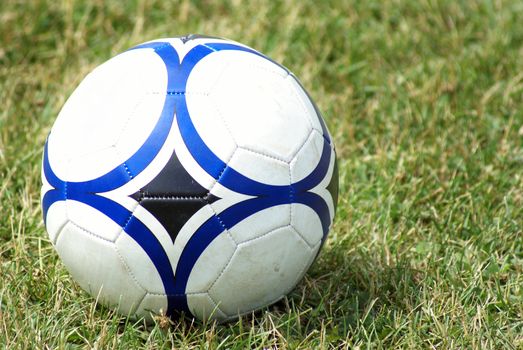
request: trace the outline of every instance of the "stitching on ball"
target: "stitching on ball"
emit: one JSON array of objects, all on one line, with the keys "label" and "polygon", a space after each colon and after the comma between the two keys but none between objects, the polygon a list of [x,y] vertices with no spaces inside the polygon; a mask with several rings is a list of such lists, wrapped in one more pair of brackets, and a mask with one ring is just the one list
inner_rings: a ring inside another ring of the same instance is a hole
[{"label": "stitching on ball", "polygon": [[291,174],[291,183],[292,185],[292,180],[294,177],[293,171],[294,169],[297,157],[300,152],[309,141],[312,137],[312,134],[315,132],[320,133],[315,129],[311,129],[310,133],[308,134],[306,138],[298,149],[296,153],[293,157],[289,163],[290,170]]},{"label": "stitching on ball", "polygon": [[151,95],[199,95],[208,96],[209,94],[208,92],[188,91],[169,91],[169,90],[164,92],[162,91],[151,91],[146,93],[146,94]]},{"label": "stitching on ball", "polygon": [[[306,245],[310,250],[314,249],[314,246],[316,245],[310,245],[307,241],[303,236],[302,233],[297,230],[291,223],[289,226],[293,231]],[[321,243],[321,240],[320,241]]]},{"label": "stitching on ball", "polygon": [[217,178],[214,179],[214,182],[208,192],[209,196],[210,195],[212,191],[218,182],[219,182],[225,171],[229,166],[230,165],[228,165],[234,156],[238,148],[237,146],[232,153],[229,158],[225,163],[224,161],[225,165],[223,169],[222,169]]},{"label": "stitching on ball", "polygon": [[[230,256],[229,260],[224,268],[220,274],[220,277],[223,273],[225,269],[228,265],[229,265],[231,260],[235,253],[238,246],[238,244],[230,232],[226,227],[221,218],[212,205],[212,203],[208,203],[209,206],[213,212],[215,216],[226,233],[230,240],[234,243],[235,247],[235,249],[232,255]],[[219,277],[217,277],[212,283],[208,290],[214,285]]]},{"label": "stitching on ball", "polygon": [[134,215],[134,209],[126,220],[124,224],[121,228],[121,230],[117,237],[118,238],[114,241],[116,242],[120,236],[121,232],[125,232],[126,229],[130,222],[130,221]]},{"label": "stitching on ball", "polygon": [[281,163],[289,164],[289,160],[265,153],[261,151],[255,150],[248,147],[242,146],[237,147],[242,150],[262,156],[268,158],[272,159]]},{"label": "stitching on ball", "polygon": [[135,114],[138,107],[142,104],[145,99],[149,94],[150,93],[144,92],[137,102],[134,105],[132,109],[127,117],[118,137],[114,143],[114,147],[117,152],[116,145],[119,143],[123,136],[125,131],[129,125],[130,121]]},{"label": "stitching on ball", "polygon": [[331,146],[332,149],[332,145],[331,141],[328,140],[326,135],[323,135],[323,133],[315,129],[314,129],[311,131],[318,133],[325,141],[326,142]]},{"label": "stitching on ball", "polygon": [[144,196],[145,196],[145,192],[141,189],[139,191],[139,196],[137,201],[139,205],[140,204],[141,204],[142,201]]},{"label": "stitching on ball", "polygon": [[[136,285],[143,290],[144,294],[143,298],[142,296],[142,301],[145,297],[145,296],[148,292],[147,288],[141,285],[141,284],[136,277],[134,273],[130,268],[123,257],[118,250],[117,246],[113,244],[113,248],[119,259],[121,261],[128,273],[131,277]],[[137,305],[141,304],[141,302]]]},{"label": "stitching on ball", "polygon": [[153,296],[162,296],[164,297],[175,296],[179,297],[184,296],[189,294],[170,294],[160,293],[148,292],[145,294]]},{"label": "stitching on ball", "polygon": [[291,227],[291,225],[290,224],[286,224],[273,229],[259,236],[243,241],[238,244],[238,246],[240,246],[250,242],[253,241],[260,239],[268,235],[273,233],[278,230],[289,227]]},{"label": "stitching on ball", "polygon": [[69,220],[69,224],[70,223],[82,231],[98,239],[105,241],[105,242],[114,243],[115,241],[102,237],[78,225],[78,224],[71,220]]},{"label": "stitching on ball", "polygon": [[222,269],[220,273],[211,284],[207,290],[207,293],[209,293],[214,286],[221,277],[225,272],[225,271],[230,265],[233,259],[237,252],[237,246],[235,250],[233,253],[226,264]]},{"label": "stitching on ball", "polygon": [[207,95],[209,101],[213,106],[218,116],[222,122],[236,146],[237,148],[238,146],[238,144],[228,124],[224,118],[223,119],[223,114],[219,108],[215,100],[209,94]]},{"label": "stitching on ball", "polygon": [[229,316],[224,312],[224,311],[219,308],[218,304],[212,297],[208,292],[193,292],[189,293],[185,293],[185,296],[193,296],[204,295],[208,297],[209,299],[214,305],[213,312],[208,316],[215,315],[214,310],[216,310],[218,311],[227,317]]},{"label": "stitching on ball", "polygon": [[119,240],[123,232],[125,232],[126,229],[134,215],[134,213],[139,204],[139,202],[136,202],[136,204],[132,210],[131,209],[130,214],[121,227],[121,229],[115,239],[114,242],[115,243]]},{"label": "stitching on ball", "polygon": [[[291,287],[285,294],[287,294],[295,288],[300,280],[304,277],[306,272],[312,265],[316,259],[318,255],[317,253],[312,259],[309,263],[308,261],[301,270],[296,279]],[[322,242],[321,240],[309,250],[314,251],[315,247],[316,249],[316,246],[321,246]]]},{"label": "stitching on ball", "polygon": [[209,205],[214,214],[214,215],[218,220],[223,229],[228,233],[229,233],[225,225],[221,219],[219,215],[214,209],[211,202]]},{"label": "stitching on ball", "polygon": [[215,216],[226,233],[233,242],[235,245],[236,248],[238,246],[238,244],[230,232],[226,227],[221,218],[212,205],[212,203],[208,203],[208,204],[210,208],[213,212]]},{"label": "stitching on ball", "polygon": [[305,145],[310,139],[312,135],[316,130],[317,133],[317,130],[313,128],[312,128],[301,143],[300,146],[301,147],[298,147],[295,153],[296,154],[293,154],[289,162],[289,165],[292,167],[293,160],[294,162],[296,158]]},{"label": "stitching on ball", "polygon": [[123,162],[123,165],[125,170],[128,175],[129,175],[130,179],[133,179],[134,177],[130,171],[126,163],[127,162]]},{"label": "stitching on ball", "polygon": [[[295,87],[289,81],[288,83],[295,97],[299,100],[302,110],[307,116],[308,121],[311,128],[314,129],[314,125],[310,114],[307,109],[303,100],[298,94]],[[286,82],[290,77],[290,79],[294,79],[298,85],[299,85],[296,78],[292,75],[290,74],[285,78]],[[321,117],[322,116],[317,116],[317,118]]]},{"label": "stitching on ball", "polygon": [[140,203],[144,200],[196,200],[203,201],[207,202],[208,200],[209,195],[207,194],[203,196],[187,196],[165,195],[150,195],[145,193],[141,193],[140,196]]},{"label": "stitching on ball", "polygon": [[277,64],[270,60],[268,60],[270,63],[276,66],[284,71],[286,73],[283,75],[278,71],[253,63],[239,63],[239,65],[241,65],[245,67],[269,73],[278,77],[283,80],[286,80],[290,73],[286,68]]},{"label": "stitching on ball", "polygon": [[63,225],[62,223],[62,225],[57,232],[57,233],[53,241],[52,240],[53,245],[57,246],[56,245],[61,234],[67,225],[70,221],[68,217]]},{"label": "stitching on ball", "polygon": [[208,295],[207,296],[211,301],[214,305],[214,309],[212,313],[209,315],[213,315],[215,309],[216,310],[220,312],[227,317],[227,314],[223,311],[220,308],[218,304],[211,295],[208,292],[204,294]]}]

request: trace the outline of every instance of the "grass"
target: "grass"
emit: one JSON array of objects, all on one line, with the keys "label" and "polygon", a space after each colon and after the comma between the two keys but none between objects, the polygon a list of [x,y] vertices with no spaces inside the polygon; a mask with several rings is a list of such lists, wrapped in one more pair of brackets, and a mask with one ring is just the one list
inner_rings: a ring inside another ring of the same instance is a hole
[{"label": "grass", "polygon": [[[219,1],[131,1],[123,3],[96,1],[27,1],[3,0],[0,9],[0,348],[149,348],[358,348],[523,349],[523,5],[520,0],[302,1]],[[39,199],[41,148],[61,105],[87,72],[118,52],[143,41],[193,32],[224,36],[247,44],[283,63],[298,75],[322,110],[336,141],[340,166],[340,200],[335,226],[317,262],[296,289],[283,301],[252,316],[224,325],[178,322],[168,325],[163,319],[149,329],[96,304],[70,278],[53,249],[43,227]]]}]

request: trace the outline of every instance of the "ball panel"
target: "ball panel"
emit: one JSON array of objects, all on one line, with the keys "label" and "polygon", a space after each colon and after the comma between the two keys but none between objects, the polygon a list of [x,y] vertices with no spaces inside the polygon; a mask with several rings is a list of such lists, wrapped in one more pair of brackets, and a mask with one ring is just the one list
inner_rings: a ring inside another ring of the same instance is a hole
[{"label": "ball panel", "polygon": [[239,245],[227,268],[209,291],[209,295],[219,304],[221,310],[229,316],[245,313],[264,306],[280,297],[293,288],[306,267],[312,253],[310,248],[288,226],[274,231],[266,235]]},{"label": "ball panel", "polygon": [[290,170],[292,182],[295,183],[303,179],[313,172],[314,169],[318,166],[321,156],[324,144],[324,138],[318,131],[314,130],[309,136],[307,140],[299,150],[293,159],[290,163]]},{"label": "ball panel", "polygon": [[[54,125],[49,138],[49,149],[51,166],[60,178],[69,180],[65,163],[70,159],[115,145],[120,136],[120,132],[126,127],[128,121],[140,104],[145,103],[152,111],[161,110],[163,103],[146,103],[143,98],[150,92],[166,92],[166,75],[165,66],[161,59],[153,52],[149,50],[136,50],[121,54],[111,59],[94,70],[87,76],[69,98],[62,109]],[[97,169],[101,166],[91,162],[77,165],[74,169],[77,174],[82,174],[94,165]],[[147,130],[148,122],[153,124],[159,118],[159,111],[141,122],[143,130]],[[140,140],[134,140],[140,144]]]},{"label": "ball panel", "polygon": [[[92,71],[91,75],[97,79],[102,85],[111,84],[116,84],[121,87],[129,89],[126,93],[133,93],[166,91],[167,81],[165,65],[161,58],[152,50],[128,50],[117,55],[100,65]],[[129,101],[132,95],[125,96],[123,95],[117,95],[125,98],[122,102]]]},{"label": "ball panel", "polygon": [[293,91],[299,99],[300,102],[312,127],[316,130],[321,133],[323,132],[320,119],[321,117],[318,113],[313,103],[309,97],[307,93],[294,75],[290,74],[287,79],[288,82],[291,86]]},{"label": "ball panel", "polygon": [[301,280],[309,269],[316,259],[322,246],[323,242],[321,241],[320,241],[312,248],[311,255],[307,264],[301,276],[299,276],[298,280],[295,282],[297,283]]},{"label": "ball panel", "polygon": [[[213,52],[213,54],[205,57],[197,63],[197,67],[192,71],[188,79],[186,87],[186,94],[189,98],[193,95],[199,95],[203,94],[207,97],[218,81],[223,76],[226,67],[230,65],[229,61],[222,59],[212,59],[211,56],[215,55]],[[191,45],[196,43],[194,41],[190,46],[195,47]],[[182,45],[182,47],[186,45]]]},{"label": "ball panel", "polygon": [[290,173],[289,164],[284,161],[271,157],[273,156],[261,154],[256,151],[246,150],[248,149],[238,148],[228,163],[228,165],[243,175],[258,182],[274,185],[290,185]]},{"label": "ball panel", "polygon": [[226,232],[224,232],[217,236],[207,247],[199,257],[190,274],[186,289],[186,293],[197,293],[206,292],[224,269],[225,269],[236,249],[236,244]]},{"label": "ball panel", "polygon": [[201,320],[215,319],[222,320],[227,317],[220,309],[207,293],[198,293],[196,294],[188,294],[187,297],[188,306],[191,313]]},{"label": "ball panel", "polygon": [[[141,96],[140,103],[136,104],[134,109],[126,116],[126,120],[121,129],[114,131],[118,136],[114,144],[118,153],[118,159],[124,161],[130,157],[142,146],[144,142],[151,134],[161,115],[166,97],[166,90],[159,90],[159,91],[147,93]],[[135,177],[137,174],[133,174]]]},{"label": "ball panel", "polygon": [[149,293],[160,294],[164,294],[164,287],[160,276],[151,260],[139,244],[138,245],[127,233],[122,233],[115,242],[115,248],[136,281],[141,287]]},{"label": "ball panel", "polygon": [[67,206],[67,212],[69,220],[75,224],[90,232],[97,237],[109,241],[114,242],[122,231],[121,227],[103,213],[92,207],[83,203],[73,200],[67,200],[65,202]]},{"label": "ball panel", "polygon": [[243,220],[228,230],[235,241],[239,244],[240,243],[254,239],[274,230],[281,228],[290,224],[290,205],[278,205],[259,211]]},{"label": "ball panel", "polygon": [[152,322],[155,315],[164,314],[167,309],[167,297],[162,294],[156,294],[146,293],[143,299],[137,308],[136,315],[144,317],[147,322]]},{"label": "ball panel", "polygon": [[65,201],[59,201],[50,206],[47,213],[45,225],[50,239],[53,244],[55,244],[60,232],[68,222],[67,209]]},{"label": "ball panel", "polygon": [[[53,170],[61,180],[74,182],[90,180],[107,173],[120,163],[118,158],[119,158],[116,148],[114,146],[110,146],[90,152],[73,156],[67,160],[64,160],[60,167],[56,170],[54,164],[59,161],[61,155],[56,153],[52,147],[51,148],[54,133],[52,132],[50,136],[49,147],[49,161]],[[59,174],[60,171],[67,173]]]},{"label": "ball panel", "polygon": [[208,56],[198,63],[192,72],[190,77],[201,75],[200,71],[206,65],[221,61],[229,62],[224,71],[209,93],[210,98],[215,102],[216,106],[229,129],[232,133],[238,145],[281,159],[288,160],[295,154],[297,147],[302,144],[310,131],[311,127],[302,105],[291,86],[286,80],[287,72],[277,65],[253,53],[233,50],[229,51],[219,51]]},{"label": "ball panel", "polygon": [[323,232],[321,222],[319,218],[317,213],[309,207],[305,205],[301,204],[292,204],[291,225],[297,232],[307,243],[311,248],[320,242],[323,236]]},{"label": "ball panel", "polygon": [[[194,125],[197,131],[201,137],[214,154],[220,158],[223,162],[227,162],[233,154],[237,146],[233,136],[230,132],[220,112],[217,108],[215,103],[208,96],[201,93],[196,93],[190,92],[186,94],[187,107]],[[195,90],[200,87],[194,87]],[[194,83],[193,86],[198,84]]]},{"label": "ball panel", "polygon": [[[322,241],[321,241],[311,248],[311,253],[307,262],[306,263],[304,268],[300,274],[298,274],[294,284],[296,286],[304,277],[309,270],[313,263],[315,262],[320,250],[322,246]],[[291,288],[284,293],[287,294],[291,292],[293,288]]]},{"label": "ball panel", "polygon": [[96,237],[69,221],[64,228],[58,238],[55,247],[67,269],[82,288],[102,303],[117,306],[120,313],[125,314],[132,314],[141,301],[146,292],[141,288],[133,278],[132,274],[118,255],[113,243]]}]

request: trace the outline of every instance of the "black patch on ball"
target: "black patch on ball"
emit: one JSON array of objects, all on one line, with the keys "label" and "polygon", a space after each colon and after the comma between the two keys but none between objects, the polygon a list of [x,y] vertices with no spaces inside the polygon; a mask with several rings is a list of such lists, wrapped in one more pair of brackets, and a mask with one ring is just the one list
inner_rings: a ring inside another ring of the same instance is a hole
[{"label": "black patch on ball", "polygon": [[196,212],[206,205],[214,202],[220,198],[210,194],[208,190],[199,184],[187,171],[183,166],[174,152],[170,159],[158,175],[150,182],[137,192],[130,196],[136,200],[160,222],[169,234],[173,242],[183,226]]}]

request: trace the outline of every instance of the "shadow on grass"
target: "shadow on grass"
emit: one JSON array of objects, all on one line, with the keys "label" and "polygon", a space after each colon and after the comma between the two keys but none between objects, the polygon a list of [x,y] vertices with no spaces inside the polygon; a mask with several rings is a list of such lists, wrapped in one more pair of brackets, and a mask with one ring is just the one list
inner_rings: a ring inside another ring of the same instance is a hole
[{"label": "shadow on grass", "polygon": [[[392,318],[412,312],[419,304],[420,283],[423,277],[422,273],[412,268],[407,260],[399,260],[394,263],[388,262],[389,258],[361,248],[348,248],[354,247],[353,243],[344,242],[325,247],[319,257],[305,277],[287,297],[272,305],[249,315],[243,316],[240,320],[219,324],[212,322],[204,323],[191,319],[180,317],[172,320],[160,318],[156,319],[156,326],[180,341],[205,333],[217,342],[227,339],[247,339],[253,340],[252,336],[259,337],[259,341],[282,341],[296,344],[320,331],[324,331],[330,343],[342,343],[349,336],[372,329],[382,337],[395,330],[390,327]],[[130,323],[135,325],[130,329],[148,332],[153,331],[154,325],[146,325],[141,321],[134,322],[124,317],[113,315],[118,319],[115,333],[128,333]],[[106,313],[110,311],[104,307],[97,306],[98,312]]]},{"label": "shadow on grass", "polygon": [[295,319],[296,327],[290,327],[290,336],[303,337],[322,327],[334,338],[344,338],[358,327],[368,327],[372,324],[378,328],[382,325],[390,324],[390,319],[400,314],[407,314],[419,306],[419,286],[423,277],[421,272],[412,268],[408,260],[400,260],[394,263],[387,262],[387,258],[368,251],[349,250],[343,244],[325,248],[306,276],[297,287],[287,298],[270,307],[269,311],[286,318]]}]

